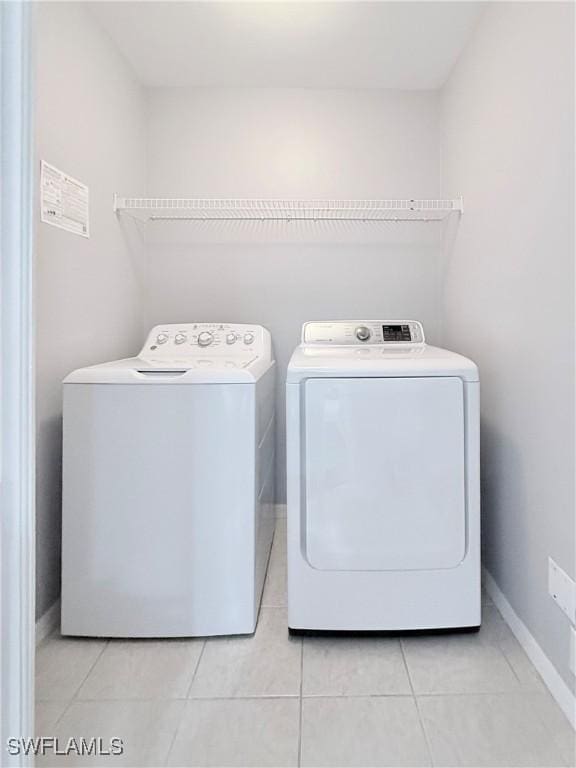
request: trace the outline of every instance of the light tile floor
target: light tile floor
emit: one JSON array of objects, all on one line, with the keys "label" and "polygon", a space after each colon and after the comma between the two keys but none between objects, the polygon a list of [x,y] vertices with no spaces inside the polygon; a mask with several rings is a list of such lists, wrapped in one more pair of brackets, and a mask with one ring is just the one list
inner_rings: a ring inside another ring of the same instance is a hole
[{"label": "light tile floor", "polygon": [[49,638],[37,650],[37,735],[58,736],[62,744],[71,737],[122,737],[126,753],[120,757],[78,759],[49,756],[38,761],[39,765],[66,766],[90,764],[116,766],[571,766],[575,764],[574,733],[493,604],[484,596],[483,625],[479,634],[383,638],[290,638],[286,626],[286,562],[285,521],[280,520],[277,527],[256,636],[201,640],[119,641]]}]

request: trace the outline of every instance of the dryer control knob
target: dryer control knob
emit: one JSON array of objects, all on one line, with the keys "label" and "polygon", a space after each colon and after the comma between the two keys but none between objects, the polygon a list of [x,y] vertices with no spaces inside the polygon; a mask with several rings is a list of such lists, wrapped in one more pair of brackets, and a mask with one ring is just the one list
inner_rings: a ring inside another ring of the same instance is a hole
[{"label": "dryer control knob", "polygon": [[237,337],[235,333],[228,333],[226,337],[226,343],[229,345],[236,343]]},{"label": "dryer control knob", "polygon": [[364,342],[369,340],[371,336],[371,330],[365,326],[360,326],[356,328],[355,333],[357,339]]},{"label": "dryer control knob", "polygon": [[248,345],[252,344],[254,341],[254,334],[250,332],[249,332],[244,335],[244,343]]},{"label": "dryer control knob", "polygon": [[198,336],[198,345],[202,347],[208,346],[212,343],[214,338],[212,333],[207,331],[201,332]]},{"label": "dryer control knob", "polygon": [[168,334],[164,333],[161,333],[157,335],[156,342],[158,344],[163,344],[167,342],[169,338]]},{"label": "dryer control knob", "polygon": [[177,333],[174,338],[175,344],[179,345],[185,343],[186,339],[187,339],[186,335],[182,333]]}]

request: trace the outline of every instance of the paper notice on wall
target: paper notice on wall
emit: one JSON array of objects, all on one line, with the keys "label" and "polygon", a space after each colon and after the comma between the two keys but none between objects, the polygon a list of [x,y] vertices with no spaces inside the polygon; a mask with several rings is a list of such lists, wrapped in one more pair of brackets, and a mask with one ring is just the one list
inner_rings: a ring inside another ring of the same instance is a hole
[{"label": "paper notice on wall", "polygon": [[41,221],[85,237],[89,237],[89,192],[88,187],[72,177],[43,161],[41,165],[40,195],[41,205]]}]

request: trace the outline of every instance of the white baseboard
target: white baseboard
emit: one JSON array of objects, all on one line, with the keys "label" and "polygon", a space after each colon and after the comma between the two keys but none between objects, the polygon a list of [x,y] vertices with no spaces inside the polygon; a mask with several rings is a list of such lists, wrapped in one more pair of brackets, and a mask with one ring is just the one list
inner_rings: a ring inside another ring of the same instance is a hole
[{"label": "white baseboard", "polygon": [[36,622],[36,646],[51,634],[58,627],[60,619],[60,601],[59,599],[54,602]]},{"label": "white baseboard", "polygon": [[485,589],[499,610],[511,630],[545,683],[551,694],[568,719],[572,726],[576,731],[576,698],[572,693],[536,640],[514,610],[490,573],[483,567],[483,577]]},{"label": "white baseboard", "polygon": [[275,504],[275,514],[276,518],[286,518],[287,514],[287,505],[285,504]]}]

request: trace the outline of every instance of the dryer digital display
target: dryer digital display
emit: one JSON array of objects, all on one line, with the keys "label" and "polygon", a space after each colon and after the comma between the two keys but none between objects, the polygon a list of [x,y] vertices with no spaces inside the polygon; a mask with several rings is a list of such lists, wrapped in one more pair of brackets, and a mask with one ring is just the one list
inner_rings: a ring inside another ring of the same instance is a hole
[{"label": "dryer digital display", "polygon": [[382,328],[384,342],[394,341],[401,342],[408,342],[412,341],[410,330],[410,326],[406,324],[395,324],[393,325],[383,325]]}]

